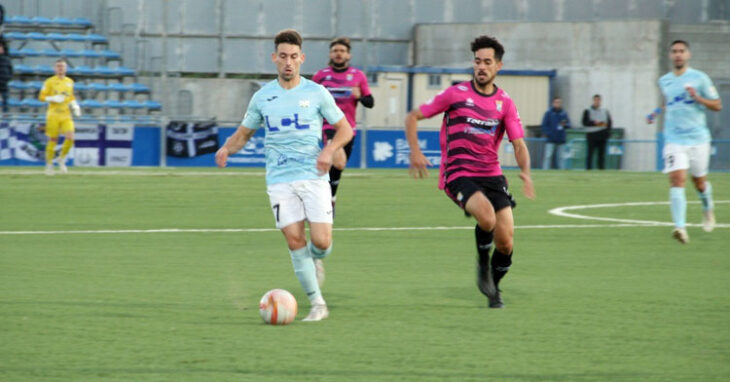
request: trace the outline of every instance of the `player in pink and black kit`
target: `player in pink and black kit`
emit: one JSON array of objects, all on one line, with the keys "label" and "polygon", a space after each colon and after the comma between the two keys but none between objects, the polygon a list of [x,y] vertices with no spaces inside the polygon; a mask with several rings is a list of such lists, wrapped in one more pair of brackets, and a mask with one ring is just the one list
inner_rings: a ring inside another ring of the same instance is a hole
[{"label": "player in pink and black kit", "polygon": [[[445,113],[440,135],[441,159],[439,187],[470,216],[474,216],[477,221],[475,230],[478,255],[477,272],[478,289],[488,297],[490,309],[504,307],[498,285],[512,263],[514,223],[512,209],[516,206],[498,161],[498,149],[505,133],[513,145],[525,196],[532,199],[536,196],[530,174],[530,156],[523,138],[524,133],[518,112],[514,103],[507,93],[494,84],[495,76],[502,66],[503,47],[495,38],[480,35],[471,44],[471,49],[474,54],[473,69],[473,80],[451,86],[417,109],[410,112],[406,119],[406,135],[410,148],[411,174],[418,179],[428,175],[427,167],[432,165],[419,148],[417,136],[417,121]],[[493,242],[495,247],[491,260],[491,272],[489,257]]]},{"label": "player in pink and black kit", "polygon": [[[333,96],[338,107],[342,110],[356,134],[356,109],[358,102],[371,109],[375,104],[365,74],[358,69],[349,67],[351,45],[349,39],[345,37],[339,37],[331,41],[329,56],[330,60],[328,67],[320,70],[313,76],[312,80],[326,87]],[[329,173],[332,198],[333,212],[336,198],[336,194],[342,173],[351,155],[355,136],[342,150],[335,155],[334,163]],[[323,126],[323,140],[327,143],[334,135],[335,131],[330,124],[325,122]]]}]

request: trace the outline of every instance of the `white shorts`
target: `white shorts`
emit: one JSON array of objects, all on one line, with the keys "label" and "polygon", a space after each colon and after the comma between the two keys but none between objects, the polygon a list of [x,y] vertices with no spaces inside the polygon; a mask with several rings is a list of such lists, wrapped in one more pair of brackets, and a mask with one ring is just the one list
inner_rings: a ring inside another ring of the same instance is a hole
[{"label": "white shorts", "polygon": [[669,143],[664,146],[663,150],[664,168],[663,173],[669,173],[678,170],[685,170],[689,169],[690,174],[695,178],[707,175],[709,167],[711,144],[707,143],[695,145],[682,145]]},{"label": "white shorts", "polygon": [[291,224],[305,220],[317,223],[333,223],[331,193],[329,182],[321,179],[303,180],[286,183],[279,183],[268,186],[267,191],[277,228],[281,229]]}]

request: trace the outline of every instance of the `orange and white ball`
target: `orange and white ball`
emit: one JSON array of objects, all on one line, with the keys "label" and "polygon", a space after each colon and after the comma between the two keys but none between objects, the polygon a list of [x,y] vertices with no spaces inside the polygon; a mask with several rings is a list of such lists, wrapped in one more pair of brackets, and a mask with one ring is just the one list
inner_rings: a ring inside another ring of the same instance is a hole
[{"label": "orange and white ball", "polygon": [[296,300],[290,292],[282,289],[274,289],[269,291],[261,298],[259,308],[262,319],[268,324],[275,325],[285,325],[291,323],[294,319],[297,313],[298,308]]}]

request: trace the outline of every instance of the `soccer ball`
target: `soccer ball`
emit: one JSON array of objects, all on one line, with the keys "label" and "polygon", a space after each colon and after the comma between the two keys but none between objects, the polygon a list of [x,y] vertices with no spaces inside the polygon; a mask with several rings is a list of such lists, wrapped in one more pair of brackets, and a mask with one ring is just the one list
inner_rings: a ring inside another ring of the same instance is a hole
[{"label": "soccer ball", "polygon": [[261,298],[259,308],[262,319],[268,324],[275,325],[285,325],[291,323],[294,319],[297,313],[298,308],[296,298],[289,292],[282,289],[273,289],[269,291]]}]

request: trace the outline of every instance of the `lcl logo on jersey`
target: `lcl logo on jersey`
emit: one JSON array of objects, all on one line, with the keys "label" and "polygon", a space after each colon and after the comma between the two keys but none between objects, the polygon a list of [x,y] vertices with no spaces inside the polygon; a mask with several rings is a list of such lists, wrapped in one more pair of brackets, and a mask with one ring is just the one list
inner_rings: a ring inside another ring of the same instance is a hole
[{"label": "lcl logo on jersey", "polygon": [[[310,125],[308,124],[299,124],[298,117],[298,113],[294,113],[294,119],[287,117],[281,119],[280,126],[287,127],[293,124],[296,129],[300,130],[309,129]],[[278,126],[274,126],[270,124],[269,117],[265,115],[265,120],[267,129],[272,132],[276,131],[280,131],[280,128]]]}]

